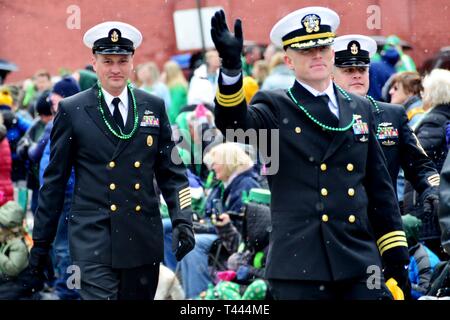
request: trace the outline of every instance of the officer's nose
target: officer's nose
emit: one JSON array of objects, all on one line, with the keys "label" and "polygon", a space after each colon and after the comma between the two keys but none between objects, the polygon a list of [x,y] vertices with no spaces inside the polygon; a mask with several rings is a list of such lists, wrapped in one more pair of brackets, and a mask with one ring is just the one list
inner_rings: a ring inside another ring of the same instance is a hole
[{"label": "officer's nose", "polygon": [[315,47],[317,48],[312,48],[313,52],[313,57],[316,58],[322,58],[321,51],[321,47]]},{"label": "officer's nose", "polygon": [[115,74],[121,73],[120,72],[120,70],[119,65],[114,63],[115,64],[112,64],[111,68],[111,72]]},{"label": "officer's nose", "polygon": [[362,76],[360,72],[356,71],[354,72],[353,73],[353,77],[354,79],[358,79],[362,77],[360,76]]}]

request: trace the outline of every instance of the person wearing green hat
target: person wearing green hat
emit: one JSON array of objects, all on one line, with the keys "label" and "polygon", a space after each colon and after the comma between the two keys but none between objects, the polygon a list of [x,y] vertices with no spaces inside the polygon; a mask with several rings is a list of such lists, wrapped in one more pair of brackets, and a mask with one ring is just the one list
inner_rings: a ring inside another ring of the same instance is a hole
[{"label": "person wearing green hat", "polygon": [[407,237],[409,254],[410,255],[409,274],[409,278],[411,282],[411,296],[414,300],[426,294],[431,284],[431,278],[435,267],[440,261],[436,254],[423,244],[419,242],[419,237],[420,229],[422,226],[422,221],[416,217],[409,214],[402,216],[403,227]]},{"label": "person wearing green hat", "polygon": [[390,48],[395,48],[398,52],[400,56],[400,60],[397,62],[396,67],[396,71],[398,72],[409,71],[416,71],[416,66],[414,60],[408,55],[404,53],[401,44],[401,40],[398,36],[394,35],[389,35],[386,40],[386,44],[384,45],[383,50],[386,50]]}]

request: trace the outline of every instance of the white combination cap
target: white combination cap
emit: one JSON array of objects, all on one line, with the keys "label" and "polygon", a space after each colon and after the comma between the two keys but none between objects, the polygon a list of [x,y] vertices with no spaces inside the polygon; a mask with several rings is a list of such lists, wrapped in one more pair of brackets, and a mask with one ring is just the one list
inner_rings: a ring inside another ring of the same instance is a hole
[{"label": "white combination cap", "polygon": [[338,14],[334,11],[328,8],[315,6],[317,7],[306,7],[295,11],[289,14],[277,22],[272,29],[270,35],[271,41],[277,46],[285,49],[290,48],[297,50],[307,49],[314,47],[332,45],[336,30],[338,28],[340,21]]},{"label": "white combination cap", "polygon": [[83,37],[83,41],[86,46],[92,49],[94,54],[134,54],[134,50],[139,47],[142,42],[142,34],[138,29],[131,25],[126,23],[115,21],[107,21],[94,26],[87,31]]}]

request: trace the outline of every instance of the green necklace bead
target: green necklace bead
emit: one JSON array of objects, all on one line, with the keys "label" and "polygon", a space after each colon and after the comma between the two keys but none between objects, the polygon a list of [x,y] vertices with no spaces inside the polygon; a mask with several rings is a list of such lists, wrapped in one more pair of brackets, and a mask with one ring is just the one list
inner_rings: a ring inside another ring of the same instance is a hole
[{"label": "green necklace bead", "polygon": [[[326,130],[340,132],[346,131],[352,127],[355,121],[354,117],[352,117],[352,121],[346,126],[342,128],[338,127],[332,127],[324,124],[318,120],[308,112],[306,108],[301,105],[295,98],[291,91],[291,89],[288,89],[288,93],[290,97],[297,106],[305,113],[308,118],[321,127]],[[352,100],[344,90],[337,86],[338,90],[340,90],[348,101]]]},{"label": "green necklace bead", "polygon": [[[365,96],[374,107],[376,111],[376,113],[380,113],[380,110],[378,105],[374,98],[369,95],[367,95]],[[381,130],[381,126],[379,125],[378,124],[377,131],[377,138]]]},{"label": "green necklace bead", "polygon": [[138,127],[138,117],[136,101],[131,83],[128,80],[127,84],[127,88],[130,90],[133,106],[134,122],[132,131],[128,134],[123,133],[123,132],[119,126],[119,132],[116,131],[111,125],[108,121],[105,116],[104,111],[101,105],[102,103],[102,98],[103,94],[102,93],[100,81],[98,81],[98,88],[99,86],[98,95],[98,108],[102,116],[102,118],[105,124],[111,133],[118,138],[123,140],[127,140],[131,138],[134,134],[136,131]]}]

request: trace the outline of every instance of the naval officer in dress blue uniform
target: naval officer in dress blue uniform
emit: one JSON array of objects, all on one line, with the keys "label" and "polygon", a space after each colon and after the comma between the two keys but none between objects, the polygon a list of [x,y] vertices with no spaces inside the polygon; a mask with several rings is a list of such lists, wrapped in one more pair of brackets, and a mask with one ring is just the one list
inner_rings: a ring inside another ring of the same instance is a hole
[{"label": "naval officer in dress blue uniform", "polygon": [[81,285],[80,294],[83,299],[153,299],[158,281],[159,265],[163,257],[163,233],[158,199],[153,182],[155,178],[167,204],[174,229],[173,238],[173,249],[178,260],[192,249],[195,242],[191,226],[191,199],[185,168],[172,159],[172,150],[175,146],[171,138],[171,128],[161,99],[133,87],[128,81],[133,68],[133,54],[142,42],[142,36],[138,29],[126,23],[111,21],[96,25],[86,32],[83,41],[93,52],[92,63],[99,79],[98,84],[89,89],[60,102],[51,137],[51,153],[50,162],[44,174],[44,184],[40,191],[38,208],[36,213],[33,234],[34,245],[31,251],[30,266],[21,278],[28,289],[41,289],[45,264],[56,230],[63,203],[65,186],[73,166],[75,173],[75,186],[69,221],[69,242],[72,262],[81,269]]},{"label": "naval officer in dress blue uniform", "polygon": [[[243,94],[240,56],[243,42],[241,22],[236,20],[233,35],[228,29],[223,11],[216,12],[211,21],[211,35],[222,61],[215,103],[216,126],[225,133],[229,129],[268,129],[279,130],[279,140],[270,142],[279,144],[279,169],[276,174],[268,176],[271,193],[271,213],[272,229],[266,272],[273,296],[277,299],[376,299],[391,298],[381,273],[383,260],[391,271],[387,276],[399,279],[408,275],[404,266],[409,264],[407,244],[393,187],[380,146],[376,138],[374,119],[367,99],[339,90],[331,80],[334,56],[332,46],[340,17],[331,9],[320,7],[307,7],[295,11],[282,18],[273,28],[270,36],[273,43],[284,48],[286,65],[295,71],[296,79],[290,90],[262,91],[257,93],[248,107]],[[370,276],[378,275],[376,287],[370,285]]]},{"label": "naval officer in dress blue uniform", "polygon": [[438,192],[440,178],[434,164],[424,151],[417,138],[409,126],[406,112],[402,106],[378,101],[367,95],[369,84],[370,58],[376,51],[376,43],[372,38],[362,35],[345,35],[336,38],[333,47],[335,51],[335,66],[333,77],[336,84],[347,91],[365,97],[370,101],[375,120],[377,131],[377,138],[383,150],[394,187],[395,189],[400,168],[404,170],[406,178],[421,195],[425,203],[425,207],[430,214],[437,211],[439,205]]}]

